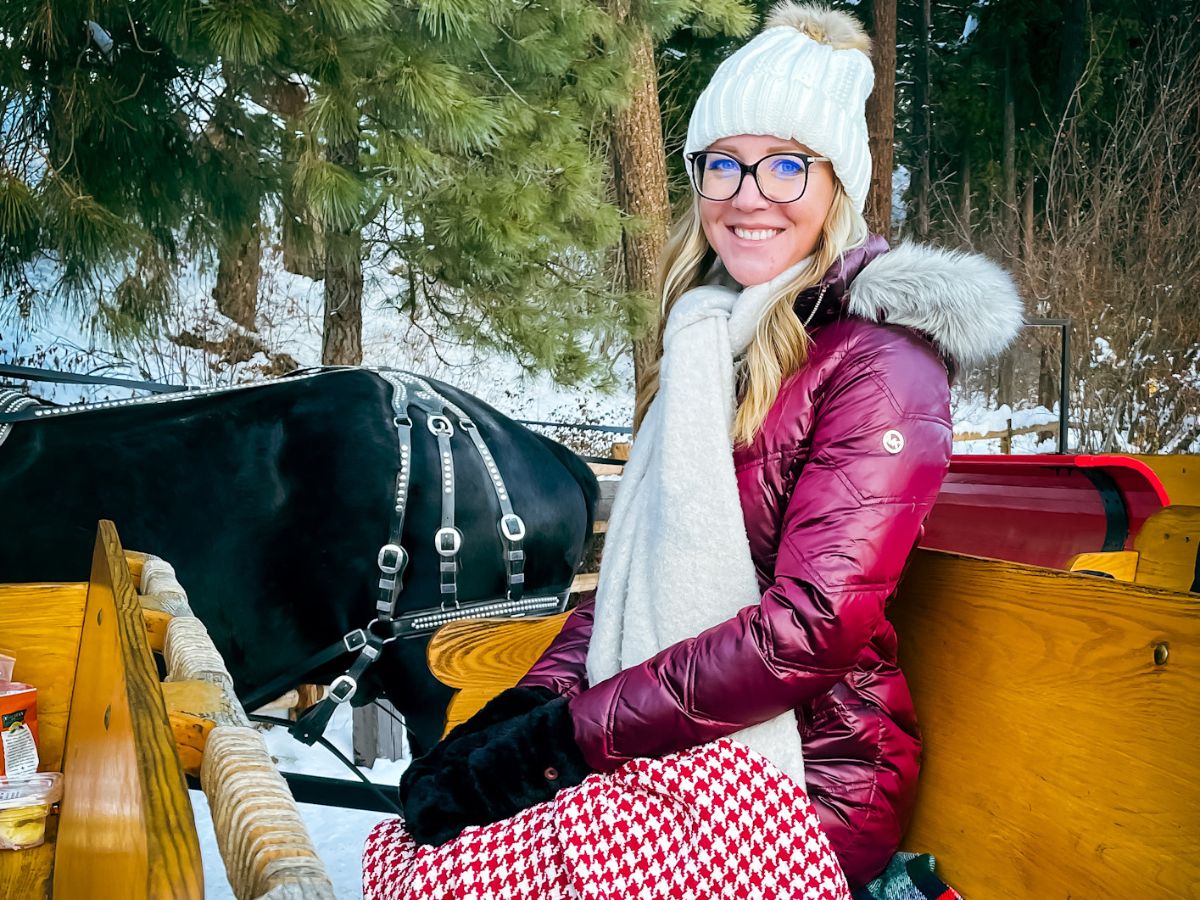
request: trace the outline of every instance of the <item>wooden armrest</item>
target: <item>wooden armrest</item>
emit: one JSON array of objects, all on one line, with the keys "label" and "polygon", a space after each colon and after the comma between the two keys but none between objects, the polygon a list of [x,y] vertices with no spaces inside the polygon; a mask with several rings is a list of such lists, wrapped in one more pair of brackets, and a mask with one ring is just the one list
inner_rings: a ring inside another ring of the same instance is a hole
[{"label": "wooden armrest", "polygon": [[549,617],[517,620],[464,620],[443,626],[431,638],[427,651],[429,670],[443,683],[457,690],[448,707],[445,733],[461,722],[465,721],[497,694],[518,682],[549,646],[570,615],[569,611]]}]

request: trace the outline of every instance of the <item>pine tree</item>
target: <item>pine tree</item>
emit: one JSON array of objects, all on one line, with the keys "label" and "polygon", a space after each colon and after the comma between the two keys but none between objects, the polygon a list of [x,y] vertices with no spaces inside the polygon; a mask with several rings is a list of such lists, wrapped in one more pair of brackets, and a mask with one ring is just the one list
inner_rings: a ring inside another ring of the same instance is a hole
[{"label": "pine tree", "polygon": [[575,0],[521,7],[494,2],[399,3],[388,0],[301,0],[285,7],[259,0],[109,4],[25,0],[0,10],[0,85],[4,127],[0,175],[0,273],[7,297],[32,302],[31,266],[55,267],[65,294],[94,309],[102,324],[132,330],[152,324],[180,265],[197,254],[220,254],[217,299],[244,324],[248,321],[245,299],[254,268],[247,238],[265,219],[280,223],[292,264],[321,252],[329,296],[325,360],[352,361],[358,358],[362,264],[395,274],[393,306],[416,321],[474,343],[496,346],[566,382],[604,371],[608,355],[594,350],[623,343],[641,313],[608,274],[606,253],[620,238],[623,218],[610,199],[604,125],[628,92],[627,35],[600,6]]},{"label": "pine tree", "polygon": [[[119,333],[138,330],[153,322],[165,302],[177,263],[190,247],[214,241],[221,230],[237,231],[260,196],[261,163],[220,138],[228,131],[220,116],[228,110],[210,88],[216,77],[203,35],[187,26],[182,4],[94,4],[17,0],[0,6],[0,278],[5,303],[28,313],[38,294],[28,277],[31,263],[54,266],[58,293],[90,309],[106,327]],[[211,130],[199,129],[186,108],[208,108]],[[234,126],[255,134],[261,122],[251,114]]]}]

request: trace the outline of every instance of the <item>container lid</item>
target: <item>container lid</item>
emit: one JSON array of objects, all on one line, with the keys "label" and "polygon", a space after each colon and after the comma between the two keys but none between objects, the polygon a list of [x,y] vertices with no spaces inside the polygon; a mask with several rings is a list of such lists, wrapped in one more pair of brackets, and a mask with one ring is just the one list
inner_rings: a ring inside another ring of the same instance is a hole
[{"label": "container lid", "polygon": [[62,798],[62,774],[57,772],[46,772],[20,776],[0,776],[0,810],[55,803]]}]

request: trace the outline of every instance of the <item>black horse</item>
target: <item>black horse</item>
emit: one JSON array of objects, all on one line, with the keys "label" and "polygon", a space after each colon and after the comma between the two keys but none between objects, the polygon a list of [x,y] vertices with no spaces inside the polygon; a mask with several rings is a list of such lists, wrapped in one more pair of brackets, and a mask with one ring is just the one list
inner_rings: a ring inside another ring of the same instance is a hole
[{"label": "black horse", "polygon": [[[171,562],[233,676],[240,697],[247,701],[291,675],[286,689],[304,682],[327,683],[353,661],[349,653],[313,671],[301,671],[302,663],[376,616],[377,552],[388,539],[400,452],[393,420],[393,386],[369,369],[334,369],[223,392],[51,416],[15,424],[0,448],[0,582],[86,580],[97,519],[114,519],[125,547],[149,551]],[[590,534],[598,487],[590,470],[569,450],[503,416],[488,405],[447,385],[424,379],[472,419],[504,478],[514,511],[525,521],[525,596],[565,595]],[[455,526],[463,533],[456,584],[460,603],[505,596],[498,496],[469,437],[456,428],[451,440],[456,485]],[[442,512],[438,445],[423,410],[412,408],[412,476],[401,543],[410,555],[397,612],[439,606],[439,559],[433,543]],[[356,706],[384,694],[405,717],[415,752],[430,746],[440,734],[449,691],[430,675],[425,660],[427,637],[393,641],[358,689]]]}]

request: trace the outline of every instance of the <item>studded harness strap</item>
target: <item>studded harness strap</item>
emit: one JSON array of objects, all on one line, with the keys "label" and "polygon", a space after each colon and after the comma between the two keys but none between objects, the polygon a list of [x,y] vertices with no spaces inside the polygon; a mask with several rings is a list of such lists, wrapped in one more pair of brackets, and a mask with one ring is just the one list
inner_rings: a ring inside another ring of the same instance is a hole
[{"label": "studded harness strap", "polygon": [[[346,651],[359,653],[350,668],[331,682],[329,694],[305,713],[290,729],[299,741],[311,744],[322,734],[337,706],[352,699],[366,670],[380,657],[384,646],[400,637],[415,637],[427,634],[446,623],[460,619],[486,617],[513,617],[561,611],[565,599],[559,596],[524,598],[525,524],[515,512],[499,469],[477,426],[461,408],[437,392],[428,382],[409,374],[382,369],[377,372],[393,386],[393,411],[400,448],[400,460],[389,540],[377,554],[380,593],[376,607],[377,617],[365,628],[349,632],[342,641],[305,662],[306,672]],[[493,487],[501,512],[497,525],[503,543],[506,574],[506,595],[504,599],[460,604],[457,594],[458,557],[463,543],[462,531],[455,525],[456,480],[451,439],[455,429],[446,412],[456,419],[460,431],[468,435]],[[439,558],[440,606],[395,615],[408,555],[401,543],[411,458],[411,421],[407,409],[417,407],[426,415],[426,426],[437,441],[440,478],[441,513],[440,526],[434,536],[434,546]],[[264,700],[286,687],[287,679],[282,677],[256,692]]]},{"label": "studded harness strap", "polygon": [[19,391],[5,388],[0,390],[0,446],[2,446],[11,432],[14,419],[12,415],[23,411],[29,411],[38,406],[37,400]]},{"label": "studded harness strap", "polygon": [[[422,400],[433,399],[457,419],[460,431],[468,435],[489,478],[501,509],[501,514],[497,527],[504,544],[504,556],[506,571],[506,599],[519,601],[523,595],[524,583],[524,560],[523,541],[526,531],[524,522],[514,511],[501,474],[490,451],[475,424],[464,411],[451,401],[437,393],[427,382],[417,380],[416,396]],[[453,484],[453,468],[451,459],[443,449],[441,455],[443,466],[443,492],[452,496]],[[447,462],[451,465],[448,476],[445,469]],[[435,537],[435,543],[440,542],[441,537]]]}]

